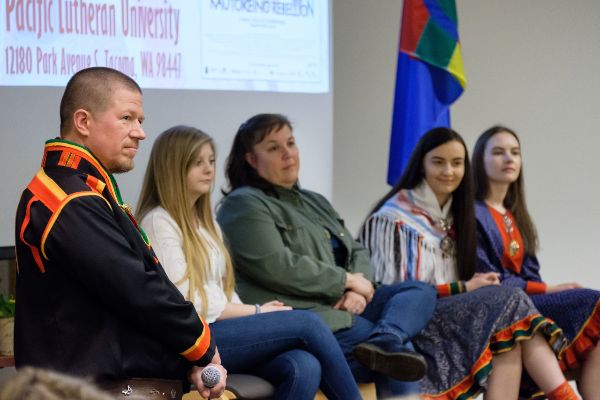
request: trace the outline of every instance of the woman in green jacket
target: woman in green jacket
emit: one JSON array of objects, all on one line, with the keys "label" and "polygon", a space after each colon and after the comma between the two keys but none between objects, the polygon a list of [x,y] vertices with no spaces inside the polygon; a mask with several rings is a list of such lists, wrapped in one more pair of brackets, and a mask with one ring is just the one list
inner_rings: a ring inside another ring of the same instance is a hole
[{"label": "woman in green jacket", "polygon": [[428,322],[433,312],[436,294],[432,286],[418,282],[403,283],[375,288],[367,250],[355,241],[332,206],[322,195],[298,187],[299,155],[289,120],[279,114],[258,114],[240,126],[227,161],[226,173],[231,187],[219,209],[217,218],[228,242],[236,270],[238,292],[244,302],[259,303],[275,298],[295,308],[315,311],[321,315],[333,331],[358,382],[378,382],[378,390],[401,394],[413,389],[403,381],[417,381],[425,374],[426,366],[423,357],[413,351],[411,340]]}]

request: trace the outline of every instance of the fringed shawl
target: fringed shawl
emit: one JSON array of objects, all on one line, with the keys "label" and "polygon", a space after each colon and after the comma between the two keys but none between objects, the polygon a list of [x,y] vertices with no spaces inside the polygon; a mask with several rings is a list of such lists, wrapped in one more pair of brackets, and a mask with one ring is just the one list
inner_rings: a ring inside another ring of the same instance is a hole
[{"label": "fringed shawl", "polygon": [[412,280],[417,280],[436,285],[457,281],[455,252],[444,252],[441,248],[441,242],[449,234],[440,227],[440,220],[451,221],[450,208],[452,198],[441,209],[429,185],[424,181],[413,190],[402,190],[387,201],[381,208],[368,218],[363,227],[359,239],[370,251],[371,262],[374,268],[375,280],[384,284]]}]

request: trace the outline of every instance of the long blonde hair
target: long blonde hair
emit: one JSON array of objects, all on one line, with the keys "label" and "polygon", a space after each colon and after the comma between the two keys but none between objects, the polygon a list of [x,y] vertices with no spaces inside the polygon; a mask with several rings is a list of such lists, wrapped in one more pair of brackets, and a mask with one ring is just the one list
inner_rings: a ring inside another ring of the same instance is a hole
[{"label": "long blonde hair", "polygon": [[234,275],[230,256],[222,240],[214,220],[209,193],[202,195],[190,209],[188,202],[187,179],[188,170],[203,145],[208,144],[215,150],[212,138],[198,129],[186,126],[175,126],[160,134],[153,145],[138,202],[136,215],[140,221],[149,211],[158,206],[164,208],[176,222],[182,232],[183,242],[183,250],[187,267],[185,275],[182,280],[189,279],[188,298],[191,300],[196,292],[200,295],[202,303],[201,315],[206,317],[208,301],[204,287],[211,270],[210,259],[210,245],[197,231],[198,223],[205,228],[224,256],[226,263],[226,272],[223,282],[224,291],[230,301],[234,291]]}]

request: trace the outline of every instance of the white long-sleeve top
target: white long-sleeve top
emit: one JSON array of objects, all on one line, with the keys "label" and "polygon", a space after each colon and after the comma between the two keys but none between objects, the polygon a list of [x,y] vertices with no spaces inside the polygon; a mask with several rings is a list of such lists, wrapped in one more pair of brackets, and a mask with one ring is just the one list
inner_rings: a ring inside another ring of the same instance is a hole
[{"label": "white long-sleeve top", "polygon": [[[146,233],[157,256],[169,278],[176,286],[187,300],[191,301],[199,314],[202,307],[200,295],[196,292],[190,299],[189,292],[189,279],[184,279],[187,267],[183,247],[183,239],[181,230],[175,221],[166,210],[161,207],[156,207],[146,214],[140,223],[141,226]],[[226,275],[225,258],[215,242],[203,227],[198,226],[198,233],[210,246],[210,270],[204,288],[209,303],[207,309],[207,315],[205,319],[207,323],[212,323],[221,315],[227,303],[229,302],[223,288],[223,279]],[[238,294],[234,292],[231,303],[242,304]]]}]

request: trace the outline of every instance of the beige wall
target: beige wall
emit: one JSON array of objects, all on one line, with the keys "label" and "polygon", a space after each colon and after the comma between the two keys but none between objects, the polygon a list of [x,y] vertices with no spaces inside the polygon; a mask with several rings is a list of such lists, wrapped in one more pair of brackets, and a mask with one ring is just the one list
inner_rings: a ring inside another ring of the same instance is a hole
[{"label": "beige wall", "polygon": [[[600,45],[600,2],[593,0],[562,1],[558,0],[457,0],[464,61],[469,81],[467,90],[454,106],[452,112],[453,127],[463,134],[470,148],[481,131],[493,124],[503,123],[517,130],[522,140],[529,206],[537,223],[542,245],[540,256],[546,281],[552,282],[575,280],[600,289],[600,273],[597,248],[600,244],[600,233],[596,227],[600,222],[599,183],[600,117]],[[388,188],[385,182],[398,36],[401,13],[401,0],[333,0],[334,50],[334,157],[333,202],[352,230],[356,231],[372,203]]]},{"label": "beige wall", "polygon": [[344,218],[351,231],[355,232],[374,201],[387,190],[386,179],[388,150],[399,32],[402,4],[400,0],[379,0],[375,1],[353,0],[333,0],[333,82],[334,114],[333,201],[338,211]]}]

